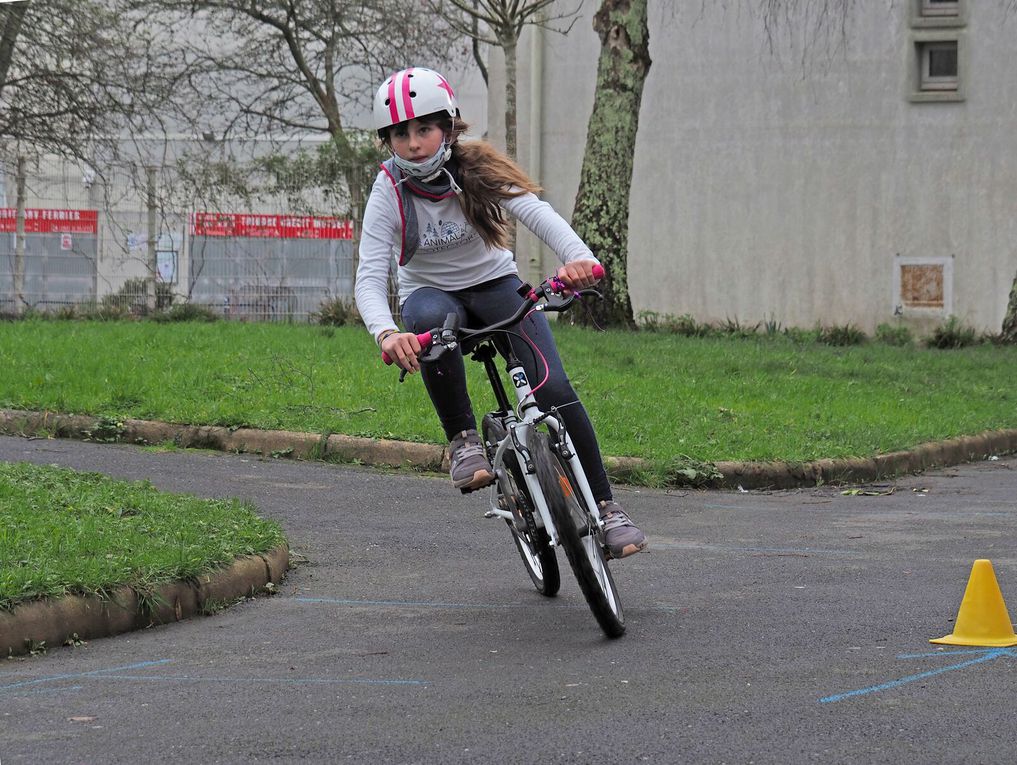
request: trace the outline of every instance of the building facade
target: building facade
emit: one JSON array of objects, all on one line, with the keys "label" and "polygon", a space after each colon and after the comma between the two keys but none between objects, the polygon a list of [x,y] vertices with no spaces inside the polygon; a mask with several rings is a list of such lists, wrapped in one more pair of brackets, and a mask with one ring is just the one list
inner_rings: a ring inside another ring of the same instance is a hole
[{"label": "building facade", "polygon": [[[653,62],[643,92],[630,201],[628,266],[633,310],[690,316],[700,321],[775,322],[786,328],[854,324],[870,333],[881,323],[904,322],[921,332],[951,316],[985,331],[999,331],[1017,266],[1017,78],[1008,63],[1017,55],[1017,18],[1007,2],[983,0],[898,0],[855,4],[842,26],[816,27],[811,19],[783,17],[776,29],[750,10],[750,3],[678,3],[665,8],[650,4],[650,49]],[[588,5],[568,35],[528,31],[518,59],[520,160],[545,187],[547,199],[568,216],[574,204],[595,88],[599,42],[590,23],[596,5]],[[524,238],[519,253],[533,271],[550,269],[554,257]],[[488,118],[496,141],[501,86],[494,78]]]}]

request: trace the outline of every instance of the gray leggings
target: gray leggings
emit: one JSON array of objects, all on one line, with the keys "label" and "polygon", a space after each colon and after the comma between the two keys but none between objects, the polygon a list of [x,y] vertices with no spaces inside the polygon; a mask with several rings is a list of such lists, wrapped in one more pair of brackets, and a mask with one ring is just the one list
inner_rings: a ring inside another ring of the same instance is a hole
[{"label": "gray leggings", "polygon": [[[563,368],[547,319],[541,312],[532,313],[513,329],[518,335],[522,329],[547,360],[550,376],[535,394],[542,409],[558,406],[590,483],[593,496],[598,502],[612,499],[612,492],[603,465],[595,433],[589,418]],[[490,325],[511,316],[523,301],[516,290],[522,282],[512,274],[464,290],[446,291],[428,287],[415,290],[401,306],[403,323],[407,331],[418,333],[442,326],[448,313],[458,313],[462,327],[480,327]],[[478,427],[467,389],[465,366],[462,353],[444,353],[436,363],[422,364],[422,378],[448,439],[462,431]],[[522,363],[532,385],[536,387],[545,376],[544,364],[522,337],[510,336],[513,350]]]}]

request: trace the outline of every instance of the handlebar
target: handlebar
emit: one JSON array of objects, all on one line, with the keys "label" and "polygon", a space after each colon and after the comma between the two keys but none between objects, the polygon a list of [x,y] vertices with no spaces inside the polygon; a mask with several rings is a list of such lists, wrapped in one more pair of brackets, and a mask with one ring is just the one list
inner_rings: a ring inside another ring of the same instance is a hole
[{"label": "handlebar", "polygon": [[[571,290],[567,284],[555,275],[546,278],[536,289],[525,283],[519,289],[520,295],[526,299],[512,316],[502,321],[480,329],[459,328],[456,314],[450,314],[442,328],[437,328],[415,335],[421,347],[420,353],[421,357],[436,343],[447,349],[454,348],[460,340],[479,335],[488,334],[516,324],[541,300],[549,301],[553,297],[565,297],[565,301],[557,305],[546,304],[542,310],[562,311],[571,305],[579,294]],[[595,264],[592,269],[593,276],[599,281],[605,276],[603,265]],[[396,361],[386,353],[382,351],[382,360],[388,366]]]}]

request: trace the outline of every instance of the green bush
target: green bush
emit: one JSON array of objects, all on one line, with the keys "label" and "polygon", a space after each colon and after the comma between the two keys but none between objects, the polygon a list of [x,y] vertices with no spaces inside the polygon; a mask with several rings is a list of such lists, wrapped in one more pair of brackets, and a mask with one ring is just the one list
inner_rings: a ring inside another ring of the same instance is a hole
[{"label": "green bush", "polygon": [[205,305],[187,302],[172,306],[168,311],[157,313],[151,318],[158,322],[176,322],[191,321],[212,322],[217,321],[221,318],[219,313],[214,309]]},{"label": "green bush", "polygon": [[[101,315],[97,318],[123,318],[127,316],[145,316],[149,313],[147,304],[149,280],[142,278],[133,278],[127,280],[116,293],[109,294],[103,297],[97,310]],[[172,304],[173,296],[171,285],[163,283],[156,283],[156,311],[167,311]]]},{"label": "green bush", "polygon": [[715,329],[716,333],[723,336],[739,338],[751,338],[757,336],[760,325],[759,323],[751,326],[744,325],[737,319],[726,318],[724,322],[720,323]]},{"label": "green bush", "polygon": [[913,333],[907,326],[882,323],[876,329],[875,338],[877,342],[887,345],[898,347],[904,347],[913,345],[914,341]]},{"label": "green bush", "polygon": [[979,344],[981,341],[976,330],[972,327],[963,324],[957,316],[950,316],[946,321],[934,330],[933,334],[925,339],[925,345],[930,348],[947,349],[957,349]]},{"label": "green bush", "polygon": [[818,339],[819,331],[795,327],[788,327],[783,330],[783,334],[796,345],[803,345],[815,343]]},{"label": "green bush", "polygon": [[104,298],[102,302],[82,314],[83,318],[100,321],[117,321],[128,318],[130,314],[129,309],[126,305],[109,301]]},{"label": "green bush", "polygon": [[782,326],[781,322],[771,315],[769,319],[765,320],[761,325],[762,332],[768,337],[775,337],[782,334]]},{"label": "green bush", "polygon": [[649,332],[660,332],[664,331],[664,325],[665,317],[655,311],[645,310],[639,312],[636,318],[636,322],[639,329]]},{"label": "green bush", "polygon": [[359,324],[361,319],[358,311],[354,302],[347,299],[337,297],[327,299],[321,303],[318,310],[312,314],[312,320],[321,325],[334,326],[343,326]]},{"label": "green bush", "polygon": [[671,314],[663,314],[653,311],[643,311],[639,314],[637,322],[643,331],[667,333],[688,337],[707,337],[713,332],[708,323],[699,323],[689,313],[677,317]]},{"label": "green bush", "polygon": [[823,344],[834,346],[854,346],[864,344],[869,337],[857,326],[851,323],[844,325],[822,326],[817,327],[816,341]]}]

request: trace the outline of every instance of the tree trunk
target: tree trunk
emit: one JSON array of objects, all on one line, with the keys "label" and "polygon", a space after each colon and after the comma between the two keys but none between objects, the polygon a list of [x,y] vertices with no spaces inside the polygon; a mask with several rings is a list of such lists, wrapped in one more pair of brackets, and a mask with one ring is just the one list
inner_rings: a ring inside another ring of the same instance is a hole
[{"label": "tree trunk", "polygon": [[489,76],[487,67],[480,50],[480,38],[479,19],[476,14],[480,14],[479,4],[479,0],[473,0],[473,6],[476,13],[471,15],[471,28],[472,32],[470,35],[472,47],[472,53],[474,61],[478,67],[486,87],[489,82]]},{"label": "tree trunk", "polygon": [[1017,344],[1017,277],[1015,277],[1010,292],[1006,312],[1002,326],[1001,333],[1001,339],[1005,342],[1011,344]]},{"label": "tree trunk", "polygon": [[146,198],[147,220],[147,267],[148,275],[146,279],[146,315],[153,316],[157,309],[157,275],[158,271],[157,256],[158,229],[157,224],[156,167],[151,166],[146,168]]},{"label": "tree trunk", "polygon": [[[517,55],[518,37],[513,29],[499,36],[499,44],[504,53],[505,75],[505,110],[504,114],[505,130],[506,154],[513,160],[517,160]],[[517,241],[516,221],[510,217],[508,223],[508,236],[507,247],[513,254],[513,260],[517,259],[516,247]]]},{"label": "tree trunk", "polygon": [[15,246],[13,276],[14,306],[14,316],[21,317],[27,304],[24,293],[25,273],[25,255],[26,239],[25,235],[26,221],[26,179],[25,156],[18,155],[16,162],[16,207]]},{"label": "tree trunk", "polygon": [[2,21],[2,28],[0,28],[0,92],[2,92],[13,57],[15,43],[18,37],[23,19],[28,7],[28,2],[11,4],[0,10],[0,21]]},{"label": "tree trunk", "polygon": [[593,22],[601,41],[595,101],[589,123],[587,140],[572,226],[604,265],[608,275],[599,288],[606,298],[600,302],[588,301],[589,312],[574,311],[569,314],[574,323],[633,328],[635,324],[628,290],[627,252],[629,201],[635,145],[643,86],[651,64],[648,41],[647,0],[603,0]]},{"label": "tree trunk", "polygon": [[510,35],[506,35],[499,38],[500,46],[504,52],[505,72],[505,129],[506,153],[514,161],[517,157],[517,37]]}]

